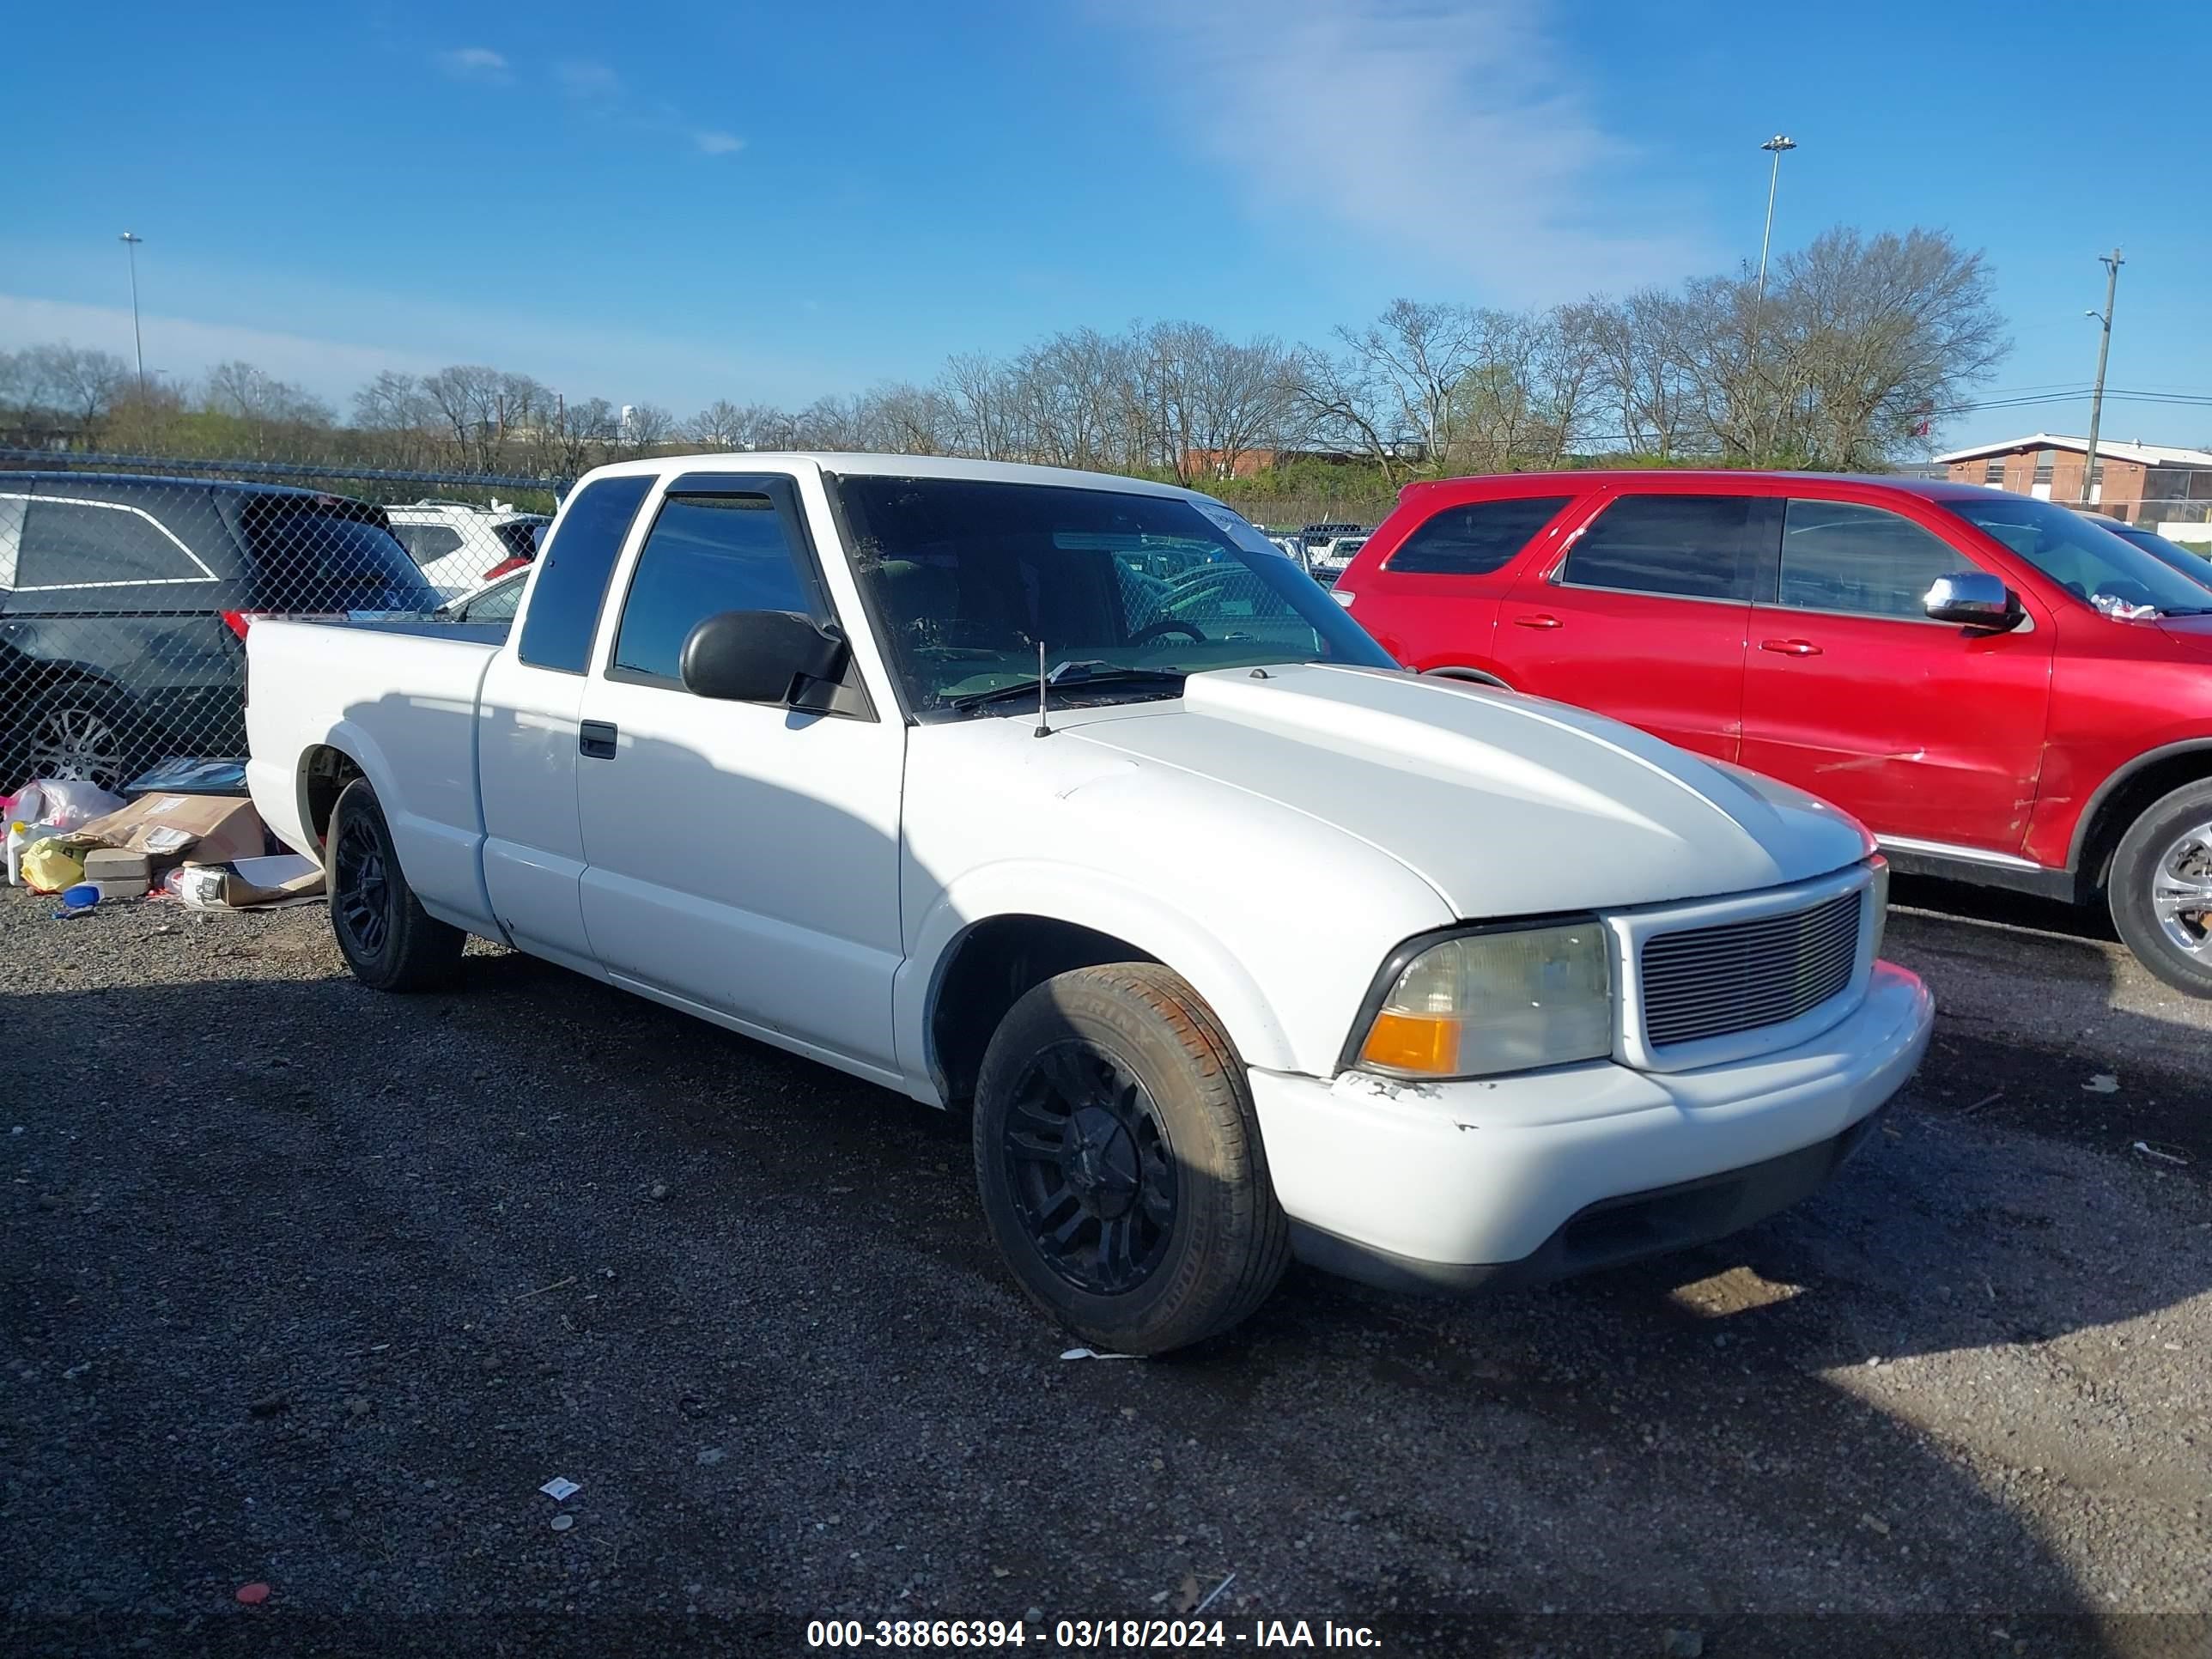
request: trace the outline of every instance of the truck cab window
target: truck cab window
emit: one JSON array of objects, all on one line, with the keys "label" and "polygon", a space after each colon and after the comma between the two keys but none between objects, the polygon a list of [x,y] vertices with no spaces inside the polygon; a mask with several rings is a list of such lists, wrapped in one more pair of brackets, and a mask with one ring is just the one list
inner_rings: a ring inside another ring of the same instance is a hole
[{"label": "truck cab window", "polygon": [[641,550],[623,611],[611,669],[680,684],[680,650],[691,629],[708,617],[729,611],[783,611],[815,614],[812,585],[774,501],[764,494],[671,496],[663,506]]},{"label": "truck cab window", "polygon": [[587,485],[568,505],[556,534],[549,540],[517,648],[520,662],[576,675],[586,672],[607,582],[636,513],[654,480],[647,475],[611,477]]}]

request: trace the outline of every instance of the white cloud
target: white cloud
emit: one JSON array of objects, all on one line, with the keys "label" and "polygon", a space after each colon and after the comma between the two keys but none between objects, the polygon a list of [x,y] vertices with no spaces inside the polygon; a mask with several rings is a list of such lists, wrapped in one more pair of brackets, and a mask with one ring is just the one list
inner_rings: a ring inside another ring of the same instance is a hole
[{"label": "white cloud", "polygon": [[607,64],[592,60],[572,59],[556,64],[555,75],[564,94],[579,99],[612,100],[620,97],[624,88],[620,76]]},{"label": "white cloud", "polygon": [[1108,10],[1097,0],[1100,19],[1129,25],[1173,46],[1148,60],[1184,94],[1176,106],[1206,152],[1245,179],[1257,202],[1276,215],[1322,212],[1369,249],[1479,283],[1487,294],[1512,301],[1553,300],[1674,276],[1701,258],[1649,194],[1632,189],[1632,146],[1605,128],[1559,64],[1536,5],[1504,0],[1223,0],[1191,7],[1175,0],[1135,0]]},{"label": "white cloud", "polygon": [[[342,403],[356,386],[386,368],[420,373],[437,367],[436,360],[419,353],[307,337],[282,331],[148,313],[143,319],[149,376],[158,373],[176,384],[194,379],[218,362],[246,361],[274,375]],[[133,356],[132,318],[128,309],[0,294],[0,349],[58,340],[106,349],[131,361]]]},{"label": "white cloud", "polygon": [[738,136],[720,130],[699,130],[692,134],[694,143],[702,153],[710,155],[720,155],[735,153],[744,149],[745,141]]},{"label": "white cloud", "polygon": [[440,52],[435,56],[435,62],[444,72],[455,78],[503,85],[512,78],[509,63],[503,54],[484,46],[471,46]]},{"label": "white cloud", "polygon": [[[854,378],[860,370],[791,352],[792,343],[767,324],[758,334],[719,332],[711,346],[695,336],[615,331],[518,310],[489,311],[364,290],[301,289],[258,292],[256,301],[271,313],[298,317],[302,329],[322,325],[372,337],[343,339],[149,311],[143,319],[148,369],[179,384],[196,380],[220,362],[245,361],[329,401],[343,416],[356,389],[385,368],[421,374],[457,362],[488,362],[533,374],[576,399],[602,394],[615,402],[654,401],[686,411],[720,397],[802,404]],[[128,307],[98,306],[0,292],[0,351],[59,340],[108,350],[132,361],[131,315]]]}]

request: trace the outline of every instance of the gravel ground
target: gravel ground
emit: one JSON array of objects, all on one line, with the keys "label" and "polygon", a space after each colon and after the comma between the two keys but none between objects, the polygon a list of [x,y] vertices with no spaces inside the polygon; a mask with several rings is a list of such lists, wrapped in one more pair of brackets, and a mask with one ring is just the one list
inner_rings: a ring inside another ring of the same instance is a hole
[{"label": "gravel ground", "polygon": [[455,994],[394,1000],[344,977],[320,907],[231,917],[142,903],[56,923],[48,902],[0,893],[0,1122],[10,1179],[0,1224],[0,1581],[7,1651],[365,1650],[803,1651],[809,1618],[1023,1620],[1164,1617],[1211,1591],[1231,1649],[1279,1619],[1368,1626],[1390,1652],[2183,1654],[2212,1642],[2212,1443],[2205,1385],[2212,1336],[2212,1010],[2166,994],[2071,916],[1903,884],[1890,947],[1932,981],[1944,1012],[1929,1065],[1866,1151],[1820,1199],[1718,1247],[1563,1285],[1459,1303],[1395,1299],[1299,1271],[1232,1337],[1168,1362],[1066,1362],[985,1242],[961,1126],[872,1089],[511,953],[475,946]]}]

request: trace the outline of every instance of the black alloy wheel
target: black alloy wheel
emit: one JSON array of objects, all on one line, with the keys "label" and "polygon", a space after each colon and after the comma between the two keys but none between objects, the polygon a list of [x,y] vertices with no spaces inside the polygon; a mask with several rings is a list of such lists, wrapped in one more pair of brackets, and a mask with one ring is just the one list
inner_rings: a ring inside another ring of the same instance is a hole
[{"label": "black alloy wheel", "polygon": [[1051,1270],[1079,1289],[1097,1295],[1121,1295],[1145,1283],[1167,1255],[1176,1215],[1179,1185],[1176,1163],[1160,1111],[1141,1080],[1116,1056],[1091,1043],[1073,1039],[1039,1051],[1018,1079],[1004,1124],[1000,1142],[1008,1184],[1022,1225]]},{"label": "black alloy wheel", "polygon": [[341,828],[334,854],[333,902],[337,923],[362,957],[373,959],[381,955],[392,932],[394,894],[380,840],[371,820],[365,815],[350,816]]}]

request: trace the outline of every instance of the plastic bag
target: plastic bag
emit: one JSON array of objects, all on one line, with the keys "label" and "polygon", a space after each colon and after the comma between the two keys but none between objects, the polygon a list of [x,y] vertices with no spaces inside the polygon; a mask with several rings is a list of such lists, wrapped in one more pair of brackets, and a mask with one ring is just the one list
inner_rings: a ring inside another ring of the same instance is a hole
[{"label": "plastic bag", "polygon": [[57,894],[83,881],[83,864],[81,857],[64,845],[59,838],[48,838],[39,841],[22,854],[20,868],[24,884],[38,893]]},{"label": "plastic bag", "polygon": [[128,803],[86,780],[35,780],[19,793],[11,810],[12,817],[27,823],[49,823],[67,830],[122,809]]}]

